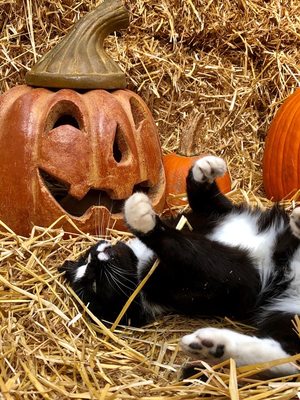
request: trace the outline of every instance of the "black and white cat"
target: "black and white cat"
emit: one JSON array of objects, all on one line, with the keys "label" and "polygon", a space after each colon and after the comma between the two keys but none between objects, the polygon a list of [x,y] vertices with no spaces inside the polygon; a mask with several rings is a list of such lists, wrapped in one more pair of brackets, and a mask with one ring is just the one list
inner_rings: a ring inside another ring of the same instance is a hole
[{"label": "black and white cat", "polygon": [[[257,327],[257,337],[238,333],[228,329],[204,328],[182,338],[181,346],[184,351],[195,358],[217,358],[221,360],[233,357],[238,366],[248,364],[275,360],[300,352],[300,340],[293,328],[292,320],[295,315],[300,315],[300,208],[295,208],[290,217],[277,205],[267,211],[245,205],[235,205],[219,191],[214,179],[226,173],[226,165],[223,159],[213,156],[198,159],[187,175],[187,193],[191,211],[187,217],[194,230],[177,231],[168,221],[162,221],[153,210],[149,199],[144,193],[135,193],[125,203],[124,211],[127,225],[136,238],[126,243],[120,242],[114,245],[104,240],[92,247],[79,261],[66,261],[62,267],[69,282],[80,297],[99,318],[113,322],[136,287],[149,271],[157,257],[161,262],[127,311],[122,322],[134,325],[141,325],[162,314],[173,312],[191,316],[226,316],[240,320],[248,320]],[[270,368],[273,374],[286,375],[298,372],[298,367],[291,362]]]}]

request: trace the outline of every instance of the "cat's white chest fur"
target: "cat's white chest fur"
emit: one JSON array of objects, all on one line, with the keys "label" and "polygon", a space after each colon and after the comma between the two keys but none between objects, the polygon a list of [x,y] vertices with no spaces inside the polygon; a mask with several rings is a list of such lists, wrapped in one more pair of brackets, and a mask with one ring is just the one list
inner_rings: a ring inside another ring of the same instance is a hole
[{"label": "cat's white chest fur", "polygon": [[138,274],[139,276],[141,271],[141,270],[154,256],[154,252],[150,249],[142,242],[137,238],[133,238],[127,242],[127,244],[131,249],[134,253],[138,260],[137,270]]}]

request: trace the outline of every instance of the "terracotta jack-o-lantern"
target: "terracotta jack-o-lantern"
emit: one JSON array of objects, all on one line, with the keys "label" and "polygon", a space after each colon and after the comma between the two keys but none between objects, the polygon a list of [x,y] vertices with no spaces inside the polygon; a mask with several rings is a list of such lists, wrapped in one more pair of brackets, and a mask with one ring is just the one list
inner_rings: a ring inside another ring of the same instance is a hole
[{"label": "terracotta jack-o-lantern", "polygon": [[[121,208],[124,200],[137,190],[143,190],[148,193],[156,210],[161,211],[164,205],[165,179],[161,155],[161,150],[154,121],[144,102],[133,92],[126,90],[118,90],[111,93],[103,90],[95,90],[80,94],[72,90],[66,89],[55,92],[42,88],[33,89],[27,86],[20,86],[12,89],[0,97],[0,218],[19,234],[28,234],[33,225],[48,226],[65,214],[84,232],[96,233],[122,220]],[[67,230],[74,230],[66,220],[62,220],[60,224]]]},{"label": "terracotta jack-o-lantern", "polygon": [[[137,190],[142,190],[148,193],[157,212],[162,211],[165,199],[165,178],[157,129],[150,112],[141,98],[132,92],[123,89],[126,85],[125,75],[103,49],[103,42],[108,33],[127,26],[129,21],[128,13],[121,0],[106,0],[78,22],[74,30],[38,62],[26,76],[27,83],[37,87],[23,86],[15,87],[0,97],[0,218],[17,233],[27,235],[34,225],[47,227],[58,220],[56,226],[62,226],[68,231],[74,231],[74,225],[84,232],[105,233],[105,227],[112,226],[122,228],[122,207],[124,200]],[[63,88],[52,92],[48,87]],[[85,90],[80,93],[69,88]]]}]

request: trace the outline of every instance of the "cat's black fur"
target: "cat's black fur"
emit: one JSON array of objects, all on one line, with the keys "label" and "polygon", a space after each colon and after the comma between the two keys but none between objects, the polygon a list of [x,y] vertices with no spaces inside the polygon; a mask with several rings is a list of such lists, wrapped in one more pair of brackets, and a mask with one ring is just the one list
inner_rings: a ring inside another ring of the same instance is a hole
[{"label": "cat's black fur", "polygon": [[[136,268],[137,258],[124,242],[119,242],[114,246],[110,247],[106,251],[110,256],[109,262],[104,261],[100,262],[97,258],[97,246],[103,242],[101,241],[93,246],[76,262],[67,260],[62,267],[61,270],[65,271],[65,278],[71,283],[74,290],[82,300],[97,317],[104,320],[113,322],[118,316],[123,306],[138,284],[138,280]],[[142,325],[147,319],[140,301],[137,298],[131,305],[123,320],[124,324],[132,321],[134,325]],[[89,255],[91,255],[91,260],[82,279],[76,280],[74,278],[78,267],[86,264]]]},{"label": "cat's black fur", "polygon": [[[161,262],[144,287],[130,307],[122,321],[134,325],[140,325],[149,321],[159,314],[171,312],[184,314],[190,316],[223,316],[250,321],[258,327],[259,335],[272,337],[281,344],[282,348],[291,355],[300,351],[300,340],[292,328],[292,319],[296,313],[273,306],[280,299],[286,299],[291,293],[291,285],[295,284],[295,270],[290,266],[295,263],[300,241],[297,235],[298,213],[295,217],[294,231],[291,227],[290,219],[284,210],[277,206],[265,211],[245,205],[235,205],[220,192],[213,178],[219,175],[213,168],[205,175],[199,166],[201,179],[192,167],[187,177],[187,193],[191,211],[186,217],[193,228],[192,232],[187,229],[180,231],[176,230],[171,221],[163,221],[149,210],[150,231],[139,225],[139,216],[129,199],[125,213],[129,228],[136,237],[153,252],[141,261],[131,246],[120,242],[112,246],[107,245],[101,255],[105,260],[99,260],[99,243],[91,248],[81,259],[75,262],[66,261],[62,268],[66,273],[66,278],[80,297],[99,318],[113,322],[132,292],[148,272],[157,256]],[[226,236],[220,239],[215,236],[222,226],[239,219],[245,224],[249,223],[256,233],[248,241],[256,240],[255,236],[268,238],[257,255],[241,238],[242,245],[236,241],[228,244]],[[78,272],[78,268],[86,265],[83,277]],[[264,267],[270,269],[270,273],[261,272]],[[146,211],[141,210],[141,222]],[[300,293],[298,299],[300,305]]]}]

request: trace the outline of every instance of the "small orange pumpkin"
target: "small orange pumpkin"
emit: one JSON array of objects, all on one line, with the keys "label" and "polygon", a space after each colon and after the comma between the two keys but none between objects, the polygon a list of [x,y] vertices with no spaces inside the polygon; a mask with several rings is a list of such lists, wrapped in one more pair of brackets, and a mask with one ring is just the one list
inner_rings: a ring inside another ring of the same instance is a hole
[{"label": "small orange pumpkin", "polygon": [[300,189],[300,153],[299,149],[300,143],[300,90],[298,89],[290,96],[285,101],[276,114],[269,128],[266,140],[263,161],[263,180],[266,196],[274,201],[278,201],[284,198],[292,198],[295,193]]},{"label": "small orange pumpkin", "polygon": [[[182,205],[187,204],[187,200],[185,200],[183,195],[186,191],[186,177],[190,168],[199,157],[200,156],[185,156],[173,153],[171,153],[163,156],[163,161],[166,178],[166,207],[178,206]],[[228,193],[231,189],[231,181],[230,177],[227,172],[223,177],[217,178],[216,183],[217,181],[218,186],[223,193]]]}]

